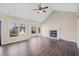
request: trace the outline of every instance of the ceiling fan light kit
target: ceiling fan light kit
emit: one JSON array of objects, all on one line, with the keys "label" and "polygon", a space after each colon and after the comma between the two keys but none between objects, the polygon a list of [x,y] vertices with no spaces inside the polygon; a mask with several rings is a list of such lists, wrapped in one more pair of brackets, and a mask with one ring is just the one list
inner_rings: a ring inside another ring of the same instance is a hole
[{"label": "ceiling fan light kit", "polygon": [[44,11],[40,10],[36,13],[42,13]]}]

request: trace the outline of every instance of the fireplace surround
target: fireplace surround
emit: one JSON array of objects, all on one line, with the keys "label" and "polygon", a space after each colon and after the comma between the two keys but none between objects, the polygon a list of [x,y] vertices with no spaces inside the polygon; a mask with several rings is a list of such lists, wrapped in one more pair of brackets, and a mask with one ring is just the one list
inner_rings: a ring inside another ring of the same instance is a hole
[{"label": "fireplace surround", "polygon": [[51,29],[53,30],[49,30],[49,38],[58,39],[62,38],[60,36],[60,30],[58,29]]},{"label": "fireplace surround", "polygon": [[49,30],[49,37],[52,37],[57,38],[58,37],[57,33],[58,35],[57,30]]}]

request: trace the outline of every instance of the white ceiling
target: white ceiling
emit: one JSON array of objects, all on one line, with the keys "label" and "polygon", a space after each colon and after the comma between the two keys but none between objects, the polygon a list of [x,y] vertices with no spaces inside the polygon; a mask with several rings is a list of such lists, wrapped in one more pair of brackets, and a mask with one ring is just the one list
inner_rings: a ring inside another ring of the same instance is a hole
[{"label": "white ceiling", "polygon": [[46,3],[44,4],[43,2],[42,6],[48,6],[49,7],[46,11],[48,12],[40,14],[39,14],[35,11],[32,10],[39,7],[37,5],[39,4],[35,3],[15,3],[17,4],[13,3],[0,3],[0,13],[7,14],[8,15],[15,16],[27,19],[36,21],[41,22],[45,20],[53,11],[53,10],[62,11],[76,12],[78,11],[78,4],[76,3]]}]

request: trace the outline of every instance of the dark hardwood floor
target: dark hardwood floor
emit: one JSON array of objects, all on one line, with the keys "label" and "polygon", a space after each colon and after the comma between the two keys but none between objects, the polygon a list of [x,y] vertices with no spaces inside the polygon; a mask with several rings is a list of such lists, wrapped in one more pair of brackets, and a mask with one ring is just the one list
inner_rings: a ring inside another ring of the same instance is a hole
[{"label": "dark hardwood floor", "polygon": [[49,39],[50,38],[40,37],[36,37],[25,41],[15,43],[2,46],[0,46],[0,55],[3,56],[77,56],[78,54],[78,48],[76,43],[75,42],[71,42],[63,40]]}]

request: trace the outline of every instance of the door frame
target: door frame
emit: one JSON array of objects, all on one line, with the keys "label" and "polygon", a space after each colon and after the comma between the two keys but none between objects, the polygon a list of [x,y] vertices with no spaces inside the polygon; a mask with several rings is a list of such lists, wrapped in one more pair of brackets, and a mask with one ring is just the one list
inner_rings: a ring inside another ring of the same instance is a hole
[{"label": "door frame", "polygon": [[2,26],[1,22],[2,23],[0,19],[0,46],[1,44],[1,40],[2,36],[1,29],[2,27],[1,24]]}]

